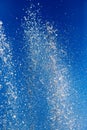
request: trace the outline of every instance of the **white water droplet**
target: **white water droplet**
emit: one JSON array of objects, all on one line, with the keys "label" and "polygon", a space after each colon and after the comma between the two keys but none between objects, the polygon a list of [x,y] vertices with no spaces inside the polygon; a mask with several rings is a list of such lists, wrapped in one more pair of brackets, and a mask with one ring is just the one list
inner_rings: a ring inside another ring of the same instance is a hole
[{"label": "white water droplet", "polygon": [[3,22],[1,20],[0,22],[0,26],[2,26]]},{"label": "white water droplet", "polygon": [[16,115],[13,115],[13,118],[16,118]]}]

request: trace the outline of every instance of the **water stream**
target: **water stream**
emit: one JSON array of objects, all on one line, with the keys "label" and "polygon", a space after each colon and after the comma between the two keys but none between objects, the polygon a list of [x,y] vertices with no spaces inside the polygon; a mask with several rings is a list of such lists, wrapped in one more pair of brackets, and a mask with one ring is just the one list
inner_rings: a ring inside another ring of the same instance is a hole
[{"label": "water stream", "polygon": [[39,16],[39,10],[32,11],[33,6],[32,5],[28,11],[26,11],[26,16],[24,17],[24,21],[22,24],[22,26],[24,30],[24,35],[23,39],[24,41],[24,45],[22,49],[20,50],[24,52],[24,57],[22,57],[23,61],[24,61],[23,66],[22,65],[23,69],[22,77],[24,77],[22,80],[23,84],[21,87],[18,83],[18,82],[21,78],[16,80],[16,76],[18,75],[18,70],[17,72],[14,68],[14,62],[12,58],[12,50],[11,45],[8,41],[4,32],[3,25],[3,24],[0,20],[0,89],[1,93],[0,102],[0,112],[2,113],[0,117],[0,130],[79,130],[76,113],[74,111],[72,99],[72,93],[74,93],[74,91],[71,87],[70,82],[71,84],[70,77],[69,68],[65,59],[67,56],[67,51],[63,50],[63,48],[58,45],[58,34],[56,29],[54,29],[54,26],[48,22],[43,23],[41,19]]}]

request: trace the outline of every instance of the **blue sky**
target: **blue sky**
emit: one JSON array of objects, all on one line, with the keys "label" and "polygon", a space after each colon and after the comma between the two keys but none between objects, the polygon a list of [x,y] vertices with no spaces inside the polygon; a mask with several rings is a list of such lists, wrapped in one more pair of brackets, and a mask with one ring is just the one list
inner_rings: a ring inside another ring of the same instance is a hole
[{"label": "blue sky", "polygon": [[71,70],[72,78],[74,86],[73,86],[77,91],[79,94],[79,100],[78,98],[79,105],[77,106],[78,108],[78,114],[85,118],[82,119],[83,128],[80,130],[86,130],[87,128],[86,121],[87,123],[87,107],[86,109],[87,103],[87,4],[86,0],[40,0],[31,0],[31,2],[28,0],[0,0],[0,20],[2,20],[4,24],[5,30],[6,33],[8,38],[10,37],[10,40],[15,41],[12,46],[13,46],[14,52],[14,57],[21,55],[24,55],[20,52],[20,48],[22,48],[23,44],[21,40],[22,32],[23,31],[21,27],[22,20],[25,14],[26,9],[29,7],[32,2],[37,5],[38,1],[40,3],[41,11],[41,16],[43,21],[49,21],[53,23],[56,29],[57,27],[59,34],[59,44],[61,44],[66,48],[67,48],[68,59],[68,63],[70,60],[71,67],[72,69]]}]

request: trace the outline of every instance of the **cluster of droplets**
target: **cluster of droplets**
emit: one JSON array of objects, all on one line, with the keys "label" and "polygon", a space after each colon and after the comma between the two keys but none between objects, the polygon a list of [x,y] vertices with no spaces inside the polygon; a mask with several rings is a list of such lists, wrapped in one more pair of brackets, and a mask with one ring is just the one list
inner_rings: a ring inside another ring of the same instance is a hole
[{"label": "cluster of droplets", "polygon": [[[30,75],[28,77],[29,89],[31,93],[31,95],[35,96],[36,93],[36,100],[35,98],[36,103],[34,104],[36,108],[36,106],[41,104],[43,107],[39,98],[43,99],[44,98],[43,102],[45,102],[48,104],[47,105],[40,109],[42,112],[39,113],[46,115],[43,112],[44,110],[47,106],[47,112],[46,114],[47,116],[45,124],[42,121],[43,125],[43,126],[37,128],[41,129],[41,127],[44,129],[49,130],[47,129],[58,130],[75,130],[79,129],[78,127],[77,120],[77,116],[75,116],[75,114],[73,110],[73,103],[70,101],[71,99],[72,88],[70,88],[69,74],[68,69],[64,62],[62,61],[63,59],[61,58],[64,53],[67,53],[63,50],[58,48],[57,45],[57,35],[56,31],[53,27],[49,22],[46,22],[46,24],[43,24],[40,18],[38,17],[39,13],[35,12],[32,11],[32,6],[31,8],[27,13],[28,17],[24,17],[25,21],[24,28],[24,33],[25,33],[24,37],[26,41],[25,47],[26,53],[27,51],[26,59],[28,66],[28,71]],[[38,118],[39,122],[42,119]],[[38,104],[38,100],[39,100],[40,104]],[[47,122],[49,124],[46,126]],[[48,127],[49,125],[49,129]]]},{"label": "cluster of droplets", "polygon": [[[24,57],[22,57],[23,63],[23,67],[21,63],[21,65],[23,69],[21,73],[22,75],[18,82],[19,84],[17,85],[15,77],[16,72],[20,73],[19,72],[14,70],[14,65],[12,57],[12,53],[10,45],[7,41],[3,28],[3,24],[0,20],[0,90],[2,94],[0,98],[0,100],[2,100],[0,104],[0,112],[2,112],[1,116],[0,117],[0,123],[2,130],[6,129],[7,130],[63,130],[78,130],[77,118],[75,115],[73,108],[72,96],[71,95],[73,90],[72,89],[70,85],[70,80],[69,73],[67,65],[68,64],[64,62],[64,55],[68,56],[67,55],[66,51],[65,51],[59,47],[57,37],[57,32],[52,25],[48,22],[44,24],[41,20],[39,12],[39,10],[34,10],[35,6],[33,4],[27,12],[26,10],[26,15],[28,15],[24,17],[23,29],[24,27],[24,39],[23,39],[25,42],[23,47],[21,51],[24,53]],[[16,87],[18,86],[19,88]]]},{"label": "cluster of droplets", "polygon": [[4,32],[3,25],[3,24],[0,20],[0,86],[1,96],[0,101],[1,99],[0,108],[0,112],[2,113],[0,117],[0,123],[1,129],[5,129],[8,130],[6,129],[10,130],[13,129],[13,126],[16,130],[17,124],[17,90],[15,80],[15,75],[14,66],[12,60],[12,54],[11,50],[10,45],[7,40]]}]

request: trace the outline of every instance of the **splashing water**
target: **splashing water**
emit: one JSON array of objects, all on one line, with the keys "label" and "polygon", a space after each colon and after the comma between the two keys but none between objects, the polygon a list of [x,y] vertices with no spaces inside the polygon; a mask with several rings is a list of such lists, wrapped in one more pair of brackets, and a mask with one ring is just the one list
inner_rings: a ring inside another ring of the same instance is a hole
[{"label": "splashing water", "polygon": [[[29,116],[32,117],[31,120],[30,127],[33,123],[34,130],[62,130],[78,130],[77,117],[74,112],[73,109],[73,104],[71,101],[71,97],[70,97],[73,90],[70,87],[69,74],[68,70],[68,66],[64,63],[63,58],[61,58],[64,53],[66,54],[67,53],[63,50],[58,48],[57,45],[57,34],[52,25],[48,22],[45,23],[47,24],[43,24],[40,18],[38,17],[39,11],[32,11],[32,6],[31,6],[29,11],[27,11],[27,17],[24,17],[25,21],[24,28],[24,34],[25,32],[24,38],[26,42],[24,48],[27,54],[26,57],[27,74],[26,82],[28,82],[29,95],[30,103],[31,108],[29,108],[30,112],[29,111]],[[32,113],[34,114],[32,116],[31,112]]]},{"label": "splashing water", "polygon": [[14,68],[14,66],[12,60],[12,55],[10,45],[7,41],[6,36],[4,33],[3,24],[1,20],[0,22],[0,94],[1,92],[0,99],[0,114],[1,112],[0,119],[0,126],[1,130],[15,130],[15,129],[17,130],[17,90],[15,80],[15,72],[13,68]]},{"label": "splashing water", "polygon": [[[77,122],[77,116],[74,112],[72,98],[71,94],[73,93],[73,89],[71,88],[70,81],[69,72],[67,63],[64,62],[65,59],[64,54],[67,58],[67,54],[66,51],[65,51],[59,47],[57,37],[57,32],[54,28],[49,22],[43,23],[39,17],[39,10],[34,10],[34,6],[32,5],[28,11],[26,13],[27,17],[24,17],[25,23],[23,23],[24,33],[24,39],[25,41],[24,46],[21,51],[23,51],[24,55],[24,57],[22,57],[23,63],[23,69],[19,79],[21,83],[17,85],[17,80],[15,79],[16,75],[15,74],[20,71],[15,72],[14,67],[14,63],[12,57],[12,50],[9,42],[7,41],[6,36],[4,32],[3,25],[2,21],[0,21],[0,90],[1,94],[0,101],[0,110],[1,114],[0,119],[0,126],[1,130],[79,130],[79,128]],[[21,78],[22,76],[22,80],[20,80]]]}]

